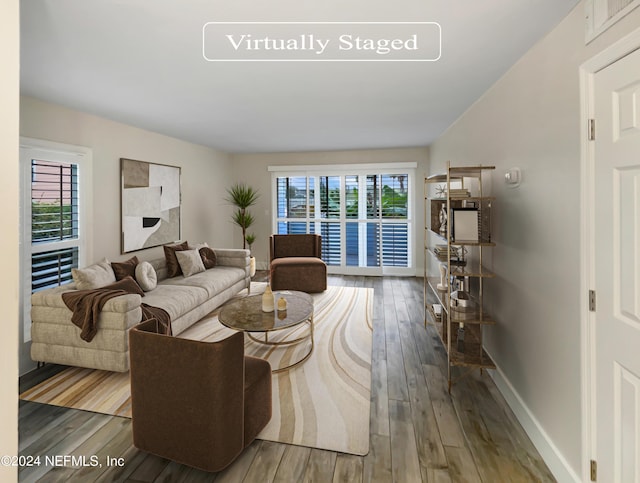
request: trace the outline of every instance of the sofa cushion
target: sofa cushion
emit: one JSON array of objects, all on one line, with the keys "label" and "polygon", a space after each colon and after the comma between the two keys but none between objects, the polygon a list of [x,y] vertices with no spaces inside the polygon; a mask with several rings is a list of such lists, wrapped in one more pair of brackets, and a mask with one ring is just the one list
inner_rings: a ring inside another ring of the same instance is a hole
[{"label": "sofa cushion", "polygon": [[205,269],[210,269],[215,267],[217,262],[216,257],[215,251],[205,242],[189,245],[189,249],[196,249],[199,253],[203,263]]},{"label": "sofa cushion", "polygon": [[199,249],[199,253],[204,265],[206,269],[210,269],[215,267],[217,262],[215,251],[211,247],[206,246]]},{"label": "sofa cushion", "polygon": [[295,266],[300,267],[321,267],[326,266],[325,262],[319,258],[311,257],[289,257],[285,258],[281,258],[275,259],[270,263],[272,268]]},{"label": "sofa cushion", "polygon": [[100,288],[116,281],[116,278],[113,270],[106,257],[104,260],[96,264],[80,269],[72,269],[72,277],[78,290],[84,290]]},{"label": "sofa cushion", "polygon": [[205,267],[197,249],[190,250],[176,251],[175,253],[184,277],[188,277],[201,272],[205,272]]},{"label": "sofa cushion", "polygon": [[179,278],[168,279],[158,284],[159,287],[162,283],[166,285],[197,287],[205,289],[209,297],[212,297],[238,282],[244,279],[246,275],[245,270],[234,267],[218,266],[214,268],[194,275],[187,278]]},{"label": "sofa cushion", "polygon": [[[145,297],[145,303],[151,306],[159,307],[165,310],[169,313],[172,322],[193,309],[207,301],[210,297],[206,290],[200,287],[184,285],[179,285],[173,282],[179,281],[190,280],[192,277],[185,279],[180,278],[174,279],[170,279],[158,284],[156,288],[152,291],[147,293]],[[170,281],[171,284],[165,283]]]},{"label": "sofa cushion", "polygon": [[121,280],[128,276],[129,276],[135,279],[135,269],[139,262],[137,256],[135,256],[124,262],[111,262],[111,266],[115,274],[116,280]]},{"label": "sofa cushion", "polygon": [[156,288],[157,284],[157,274],[153,266],[148,262],[145,261],[140,263],[136,266],[135,273],[135,277],[138,283],[142,289],[146,292],[150,291]]},{"label": "sofa cushion", "polygon": [[188,250],[188,242],[184,241],[182,244],[163,245],[167,267],[167,277],[171,278],[176,276],[182,274],[181,268],[177,259],[175,252],[178,251]]},{"label": "sofa cushion", "polygon": [[158,283],[163,280],[168,278],[168,271],[167,266],[166,259],[164,256],[160,258],[149,260],[149,262],[152,266],[156,272],[157,278]]},{"label": "sofa cushion", "polygon": [[142,289],[134,279],[132,276],[127,276],[124,278],[101,288],[112,290],[123,290],[131,294],[137,294],[141,296],[145,295]]}]

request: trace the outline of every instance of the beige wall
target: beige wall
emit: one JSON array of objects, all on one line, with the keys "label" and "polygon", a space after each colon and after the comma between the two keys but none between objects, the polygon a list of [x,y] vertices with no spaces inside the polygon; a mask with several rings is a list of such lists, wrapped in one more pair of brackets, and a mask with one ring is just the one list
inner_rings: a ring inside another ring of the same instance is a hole
[{"label": "beige wall", "polygon": [[[3,275],[0,287],[0,305],[2,309],[3,321],[2,336],[0,344],[0,388],[0,455],[17,455],[18,447],[18,349],[16,342],[18,336],[19,244],[18,220],[19,216],[18,149],[19,88],[19,0],[5,0],[0,5],[0,64],[3,70],[0,78],[0,157],[3,175],[0,179],[0,224],[3,228],[0,240],[0,271]],[[17,481],[17,467],[0,465],[0,480],[4,482]]]},{"label": "beige wall", "polygon": [[[508,382],[558,451],[558,464],[564,462],[577,475],[581,475],[582,449],[581,418],[581,386],[579,282],[580,272],[580,134],[579,65],[640,24],[640,10],[635,11],[587,47],[584,43],[584,2],[581,2],[561,24],[535,46],[440,138],[431,147],[432,170],[442,169],[448,159],[457,164],[494,164],[497,168],[492,180],[493,192],[499,200],[495,204],[493,269],[499,277],[486,283],[498,325],[488,330],[487,346]],[[519,166],[523,171],[523,185],[515,189],[506,188],[503,179],[505,169]]]},{"label": "beige wall", "polygon": [[[422,243],[423,213],[422,204],[420,200],[423,189],[421,180],[426,172],[429,155],[428,148],[410,148],[340,151],[255,154],[232,154],[234,178],[242,181],[258,189],[262,195],[253,211],[257,219],[255,224],[250,231],[254,231],[257,237],[253,247],[253,252],[260,267],[266,267],[269,257],[268,237],[272,232],[272,221],[271,174],[268,170],[268,166],[287,165],[317,165],[379,163],[400,162],[416,162],[418,166],[416,170],[416,204],[415,209],[416,229],[414,230],[415,266],[421,270],[423,257],[419,248]],[[237,244],[241,243],[241,233],[237,228],[233,233]]]},{"label": "beige wall", "polygon": [[[93,168],[93,183],[90,188],[93,194],[92,232],[91,263],[103,257],[113,260],[125,259],[132,255],[120,254],[120,161],[121,157],[181,167],[182,214],[181,221],[183,239],[195,242],[207,241],[213,247],[231,247],[233,242],[228,220],[231,212],[224,199],[226,188],[232,175],[229,155],[207,147],[191,144],[183,141],[27,97],[22,97],[20,104],[20,136],[88,147],[92,150]],[[142,260],[163,256],[162,248],[153,248],[134,253]],[[23,347],[22,367],[28,362],[28,347]]]},{"label": "beige wall", "polygon": [[[88,147],[93,150],[93,181],[94,213],[93,254],[96,259],[104,257],[111,259],[125,258],[120,252],[120,161],[121,157],[181,167],[182,215],[182,239],[197,241],[206,240],[216,245],[228,245],[231,241],[228,231],[222,228],[226,222],[226,205],[223,201],[225,188],[231,175],[229,156],[225,153],[148,131],[27,97],[22,97],[20,131],[23,136]],[[136,253],[143,258],[161,256],[163,250],[157,248]]]}]

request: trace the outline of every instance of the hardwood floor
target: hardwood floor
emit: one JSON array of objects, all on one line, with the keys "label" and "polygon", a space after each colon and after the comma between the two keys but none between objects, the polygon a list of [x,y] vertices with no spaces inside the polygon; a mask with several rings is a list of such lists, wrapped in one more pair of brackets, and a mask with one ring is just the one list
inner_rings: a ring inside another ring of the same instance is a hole
[{"label": "hardwood floor", "polygon": [[[20,468],[19,477],[20,482],[80,481],[85,482],[288,482],[508,482],[555,481],[553,477],[488,375],[476,372],[457,383],[449,395],[446,383],[446,356],[435,331],[430,327],[424,329],[422,305],[422,280],[417,278],[330,276],[329,285],[374,287],[374,332],[373,336],[370,452],[365,457],[257,440],[226,470],[215,474],[202,472],[140,451],[132,446],[130,419],[20,401],[19,438],[20,456],[64,455],[83,456],[97,455],[102,463],[106,456],[123,459],[124,465],[75,468],[69,465],[54,467],[44,465]],[[21,391],[48,377],[60,367],[48,365],[21,378]]]}]

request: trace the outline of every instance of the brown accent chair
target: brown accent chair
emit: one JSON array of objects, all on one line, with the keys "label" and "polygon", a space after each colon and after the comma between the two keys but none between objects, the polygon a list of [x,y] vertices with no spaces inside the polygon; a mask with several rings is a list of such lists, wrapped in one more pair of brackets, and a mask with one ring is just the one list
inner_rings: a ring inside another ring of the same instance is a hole
[{"label": "brown accent chair", "polygon": [[133,327],[129,332],[133,445],[143,451],[209,472],[217,472],[228,466],[256,437],[269,421],[272,415],[271,368],[267,361],[244,355],[244,339],[242,333],[236,333],[224,340],[216,342],[202,342],[158,334],[156,321],[152,319]]},{"label": "brown accent chair", "polygon": [[289,234],[287,235],[271,235],[270,240],[270,282],[272,290],[295,290],[311,293],[326,291],[327,286],[327,266],[321,259],[321,236],[314,234]]}]

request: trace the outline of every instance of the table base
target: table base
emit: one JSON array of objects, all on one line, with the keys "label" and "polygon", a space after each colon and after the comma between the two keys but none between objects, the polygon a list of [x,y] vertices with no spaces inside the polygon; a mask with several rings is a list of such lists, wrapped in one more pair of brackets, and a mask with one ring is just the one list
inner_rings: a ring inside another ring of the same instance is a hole
[{"label": "table base", "polygon": [[311,355],[314,349],[314,331],[313,316],[304,322],[309,323],[309,334],[306,335],[293,340],[289,340],[280,342],[272,341],[268,340],[268,332],[264,332],[264,340],[254,337],[249,331],[245,332],[252,341],[262,344],[276,346],[283,346],[296,344],[304,341],[310,338],[311,342],[309,350],[302,358],[295,362],[286,366],[270,371],[274,374],[286,371],[299,365],[306,361]]}]

